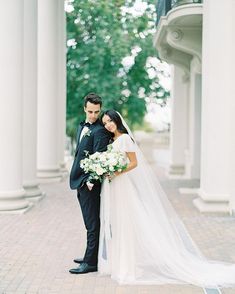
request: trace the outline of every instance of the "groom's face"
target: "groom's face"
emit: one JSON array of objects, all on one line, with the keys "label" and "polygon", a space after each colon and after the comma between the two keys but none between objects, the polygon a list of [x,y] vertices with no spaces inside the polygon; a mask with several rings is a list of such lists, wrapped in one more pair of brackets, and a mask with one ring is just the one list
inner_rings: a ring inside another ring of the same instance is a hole
[{"label": "groom's face", "polygon": [[98,119],[101,109],[101,108],[100,104],[95,104],[88,102],[87,101],[87,105],[84,108],[84,110],[86,114],[86,120],[91,123],[97,122],[95,121]]}]

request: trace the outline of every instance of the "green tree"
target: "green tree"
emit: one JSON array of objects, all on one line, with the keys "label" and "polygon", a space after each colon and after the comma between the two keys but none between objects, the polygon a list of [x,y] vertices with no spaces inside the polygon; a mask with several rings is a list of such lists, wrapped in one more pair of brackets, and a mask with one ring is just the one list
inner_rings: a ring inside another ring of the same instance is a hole
[{"label": "green tree", "polygon": [[67,0],[67,37],[68,35],[67,63],[67,134],[74,138],[78,122],[83,118],[83,97],[89,92],[97,92],[103,99],[104,105],[104,109],[113,108],[121,112],[130,125],[141,124],[146,110],[146,100],[150,97],[159,98],[163,98],[168,96],[168,92],[163,89],[159,83],[157,75],[153,78],[149,78],[149,70],[159,71],[148,61],[150,57],[157,55],[152,43],[156,17],[155,12],[155,0],[143,2],[141,11],[137,8],[134,0]]}]

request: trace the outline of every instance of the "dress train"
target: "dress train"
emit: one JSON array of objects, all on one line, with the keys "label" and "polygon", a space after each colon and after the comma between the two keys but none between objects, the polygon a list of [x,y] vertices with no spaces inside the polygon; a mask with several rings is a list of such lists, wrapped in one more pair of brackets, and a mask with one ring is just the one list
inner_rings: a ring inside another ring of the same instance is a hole
[{"label": "dress train", "polygon": [[99,273],[109,275],[121,284],[143,284],[147,285],[168,284],[192,284],[197,286],[210,288],[235,286],[235,265],[216,261],[205,260],[190,237],[184,225],[175,212],[160,185],[142,155],[138,147],[126,133],[113,142],[113,149],[124,152],[136,152],[139,166],[133,170],[116,177],[110,184],[106,179],[102,185],[101,200],[101,224],[98,269]]}]

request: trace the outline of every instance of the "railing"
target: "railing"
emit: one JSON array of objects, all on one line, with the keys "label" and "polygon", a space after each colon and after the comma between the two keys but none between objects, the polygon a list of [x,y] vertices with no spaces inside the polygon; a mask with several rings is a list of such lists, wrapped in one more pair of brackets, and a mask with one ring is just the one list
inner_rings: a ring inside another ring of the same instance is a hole
[{"label": "railing", "polygon": [[194,4],[198,4],[203,2],[203,0],[158,0],[157,3],[156,11],[157,13],[157,25],[159,21],[161,17],[161,16],[165,16],[170,9],[171,11],[171,9],[181,5]]},{"label": "railing", "polygon": [[202,3],[202,0],[172,0],[171,2],[171,6],[172,8],[176,7],[180,5],[189,4]]},{"label": "railing", "polygon": [[172,4],[172,0],[157,0],[157,4],[156,8],[157,18],[156,25],[157,25],[161,17],[161,16],[165,16],[170,9],[171,11],[172,6],[171,6]]}]

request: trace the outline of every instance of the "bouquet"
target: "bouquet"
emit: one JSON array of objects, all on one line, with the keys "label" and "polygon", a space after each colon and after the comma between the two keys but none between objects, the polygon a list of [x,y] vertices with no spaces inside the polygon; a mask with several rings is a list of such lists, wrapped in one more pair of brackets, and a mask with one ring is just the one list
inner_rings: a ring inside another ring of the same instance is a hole
[{"label": "bouquet", "polygon": [[87,151],[85,154],[89,156],[82,160],[81,160],[80,164],[81,168],[86,172],[84,173],[89,173],[89,175],[88,182],[92,182],[93,180],[97,181],[98,179],[101,183],[104,180],[105,176],[112,176],[116,171],[120,172],[126,169],[127,165],[127,160],[123,152],[118,151],[114,151],[112,145],[108,145],[108,148],[106,152],[94,152],[96,153],[89,155]]}]

